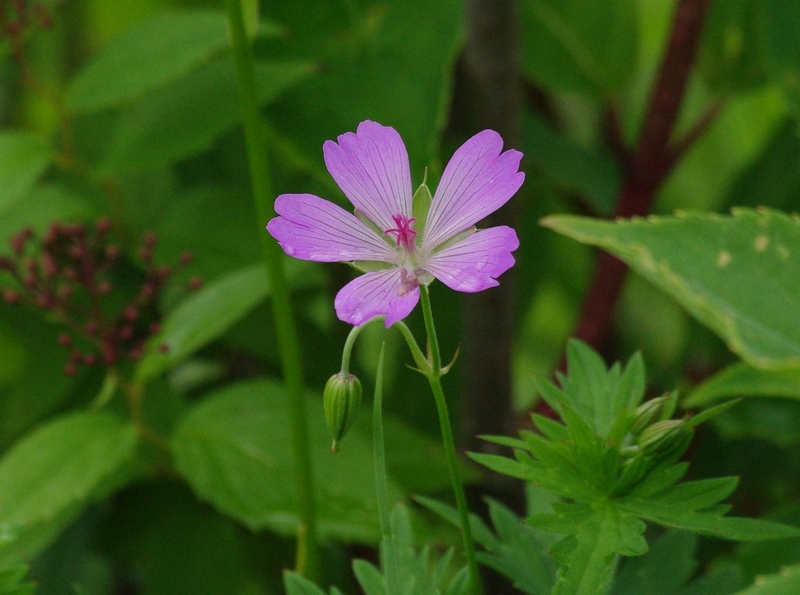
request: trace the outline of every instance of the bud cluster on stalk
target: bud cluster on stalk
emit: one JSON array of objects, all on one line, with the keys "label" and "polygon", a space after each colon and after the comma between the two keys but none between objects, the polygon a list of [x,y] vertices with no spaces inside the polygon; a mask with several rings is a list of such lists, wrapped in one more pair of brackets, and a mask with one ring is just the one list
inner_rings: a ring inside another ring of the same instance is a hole
[{"label": "bud cluster on stalk", "polygon": [[[38,238],[32,229],[26,229],[11,238],[11,256],[0,256],[0,270],[8,273],[17,281],[18,289],[4,289],[1,296],[6,303],[32,306],[51,314],[67,328],[58,335],[58,342],[70,353],[64,370],[67,375],[75,375],[81,366],[113,366],[125,359],[134,360],[141,358],[147,340],[160,331],[158,303],[174,271],[173,267],[156,265],[154,261],[155,233],[144,233],[139,256],[143,265],[143,273],[139,287],[130,295],[130,288],[120,289],[114,280],[124,275],[130,276],[130,269],[122,270],[125,266],[120,248],[110,237],[111,225],[108,219],[102,218],[94,225],[53,223],[43,237]],[[186,252],[180,259],[179,270],[188,266],[193,258]],[[187,290],[198,289],[201,284],[199,277],[189,280]]]}]

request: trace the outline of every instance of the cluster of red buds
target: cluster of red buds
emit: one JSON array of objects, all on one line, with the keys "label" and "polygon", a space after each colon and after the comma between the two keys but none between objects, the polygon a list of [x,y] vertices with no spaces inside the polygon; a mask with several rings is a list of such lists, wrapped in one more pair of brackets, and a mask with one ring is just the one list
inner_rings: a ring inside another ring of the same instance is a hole
[{"label": "cluster of red buds", "polygon": [[25,0],[0,0],[0,34],[8,37],[13,41],[19,41],[26,32],[34,28],[49,29],[53,26],[53,18],[44,4],[37,2],[32,3]]},{"label": "cluster of red buds", "polygon": [[[116,287],[114,280],[123,274],[120,249],[110,238],[111,225],[108,219],[101,219],[93,226],[54,223],[40,240],[30,228],[11,238],[12,256],[0,258],[0,270],[10,273],[18,282],[20,289],[5,289],[2,297],[8,304],[27,304],[53,314],[69,330],[58,335],[58,342],[69,351],[69,360],[65,367],[66,375],[75,375],[80,366],[113,366],[125,359],[138,360],[143,354],[146,341],[160,331],[158,302],[174,271],[172,267],[154,265],[154,248],[157,240],[156,234],[145,232],[139,256],[144,266],[143,278],[138,289],[131,295]],[[178,269],[183,269],[191,263],[192,257],[188,252],[181,256]],[[201,284],[200,278],[191,278],[187,285],[186,290],[198,289]]]}]

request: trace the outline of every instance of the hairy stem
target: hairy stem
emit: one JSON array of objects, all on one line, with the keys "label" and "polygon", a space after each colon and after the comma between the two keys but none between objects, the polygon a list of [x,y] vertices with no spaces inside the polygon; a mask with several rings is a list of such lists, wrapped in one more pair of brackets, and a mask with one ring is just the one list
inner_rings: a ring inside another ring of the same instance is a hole
[{"label": "hairy stem", "polygon": [[421,299],[430,353],[431,372],[427,376],[435,399],[445,451],[448,468],[457,504],[465,550],[473,594],[482,594],[482,585],[476,563],[473,539],[469,522],[469,513],[464,490],[458,469],[454,440],[445,397],[441,384],[441,359],[436,331],[434,325],[428,288],[424,285],[420,290]]},{"label": "hairy stem", "polygon": [[312,464],[306,415],[300,353],[288,287],[280,247],[263,229],[269,219],[273,214],[271,181],[266,144],[257,96],[250,44],[245,31],[240,0],[225,0],[237,76],[253,194],[262,241],[265,263],[272,294],[271,304],[288,399],[298,501],[299,524],[297,534],[298,541],[295,570],[298,574],[313,577],[317,574],[318,558]]}]

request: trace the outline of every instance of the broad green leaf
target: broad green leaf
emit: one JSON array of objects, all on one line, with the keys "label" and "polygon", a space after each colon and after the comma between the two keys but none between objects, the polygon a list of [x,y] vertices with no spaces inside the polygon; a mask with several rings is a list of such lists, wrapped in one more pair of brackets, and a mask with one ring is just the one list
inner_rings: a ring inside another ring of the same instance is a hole
[{"label": "broad green leaf", "polygon": [[757,577],[753,585],[736,593],[735,595],[794,595],[800,591],[800,565],[794,565],[783,569],[777,574],[762,576]]},{"label": "broad green leaf", "polygon": [[139,23],[122,34],[101,51],[99,55],[74,77],[68,86],[65,99],[67,108],[74,112],[89,112],[117,106],[132,100],[158,86],[183,75],[229,44],[225,17],[222,12],[202,11],[185,12],[167,11]]},{"label": "broad green leaf", "polygon": [[722,477],[716,478],[685,482],[677,485],[666,491],[659,494],[656,499],[663,504],[679,504],[691,510],[702,510],[720,502],[732,494],[738,483],[738,477]]},{"label": "broad green leaf", "polygon": [[745,363],[736,363],[724,369],[702,383],[689,393],[682,403],[682,407],[691,408],[707,404],[724,398],[737,397],[782,397],[800,400],[800,369],[774,370],[762,370],[751,366]]},{"label": "broad green leaf", "polygon": [[134,427],[105,412],[80,413],[60,417],[39,427],[19,441],[5,453],[0,462],[0,528],[8,529],[19,535],[5,548],[0,548],[0,554],[5,559],[11,551],[20,556],[28,556],[34,553],[31,548],[40,547],[89,502],[133,460],[138,437]]},{"label": "broad green leaf", "polygon": [[[182,159],[209,148],[218,136],[235,125],[240,119],[241,114],[233,59],[228,53],[177,79],[157,88],[140,99],[123,115],[112,147],[103,168],[115,172],[138,171]],[[274,100],[284,90],[313,73],[313,64],[305,61],[283,62],[254,62],[258,99],[264,103]]]},{"label": "broad green leaf", "polygon": [[674,529],[687,530],[719,538],[740,541],[755,541],[800,536],[800,529],[764,520],[736,517],[723,517],[717,514],[700,512],[695,512],[680,503],[668,505],[655,501],[629,497],[617,499],[617,504],[622,510],[648,521]]},{"label": "broad green leaf", "polygon": [[796,58],[800,53],[800,13],[794,3],[781,0],[762,0],[757,4],[761,12],[762,42],[768,70],[774,82],[778,83],[783,89],[789,104],[793,110],[795,117],[800,116],[800,64]]},{"label": "broad green leaf", "polygon": [[[200,497],[252,529],[268,528],[281,534],[294,535],[298,521],[291,447],[291,434],[285,393],[279,385],[264,380],[231,385],[209,396],[186,415],[175,430],[171,443],[176,468]],[[352,433],[338,455],[330,453],[330,435],[323,418],[320,401],[313,401],[316,405],[308,418],[315,480],[319,528],[322,534],[346,540],[376,544],[379,536],[370,443],[358,433]],[[400,492],[395,484],[390,482],[390,498],[398,499]]]},{"label": "broad green leaf", "polygon": [[51,162],[53,157],[53,150],[41,136],[30,132],[5,130],[0,133],[0,214],[5,217],[5,212],[29,192],[39,177]]},{"label": "broad green leaf", "polygon": [[780,212],[769,210],[736,209],[731,216],[690,213],[675,216],[605,222],[570,216],[555,216],[544,219],[543,224],[582,242],[602,247],[624,260],[636,271],[669,293],[693,315],[726,340],[730,348],[755,367],[771,369],[800,366],[800,310],[796,306],[795,298],[800,292],[800,221]]},{"label": "broad green leaf", "polygon": [[[139,382],[144,382],[157,376],[176,364],[221,335],[263,300],[269,292],[265,270],[262,264],[256,264],[235,272],[209,285],[187,298],[172,312],[166,317],[161,332],[150,340],[147,352],[137,368],[136,375]],[[166,345],[166,351],[162,351],[162,345]]]},{"label": "broad green leaf", "polygon": [[621,180],[621,176],[617,165],[609,156],[592,152],[582,147],[560,132],[555,130],[543,120],[526,112],[524,119],[524,149],[526,160],[529,160],[545,174],[567,188],[578,193],[601,215],[610,215],[614,210]]},{"label": "broad green leaf", "polygon": [[612,0],[600,3],[589,3],[578,0],[528,0],[520,4],[520,13],[524,36],[522,65],[525,73],[549,90],[574,91],[599,99],[607,98],[624,87],[633,72],[638,42],[638,30],[636,18],[636,4],[631,0]]}]

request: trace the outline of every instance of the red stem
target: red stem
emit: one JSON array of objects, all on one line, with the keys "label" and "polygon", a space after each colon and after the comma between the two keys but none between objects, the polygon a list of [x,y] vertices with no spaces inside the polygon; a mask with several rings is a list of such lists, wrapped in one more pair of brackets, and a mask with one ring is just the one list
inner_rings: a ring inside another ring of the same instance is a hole
[{"label": "red stem", "polygon": [[[710,0],[680,0],[676,9],[673,25],[663,61],[655,82],[637,146],[628,159],[619,145],[616,152],[623,162],[626,177],[619,195],[615,217],[645,216],[649,213],[659,190],[677,160],[703,132],[717,111],[713,109],[676,149],[671,148],[670,144],[701,34],[704,20],[710,5]],[[585,297],[583,311],[575,330],[575,336],[602,351],[610,338],[612,314],[628,269],[623,262],[606,253],[600,253],[593,282]],[[615,114],[609,113],[609,128],[614,141]]]}]

